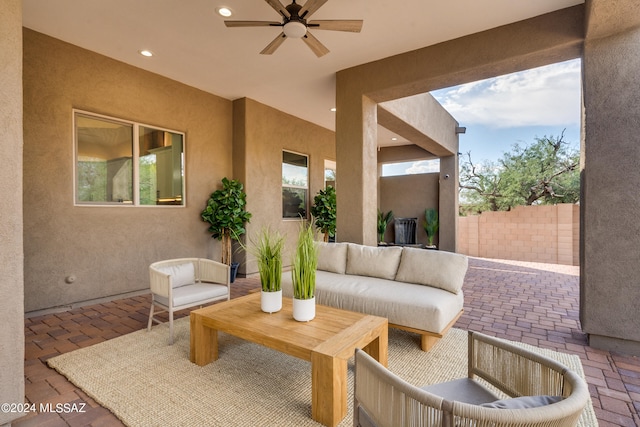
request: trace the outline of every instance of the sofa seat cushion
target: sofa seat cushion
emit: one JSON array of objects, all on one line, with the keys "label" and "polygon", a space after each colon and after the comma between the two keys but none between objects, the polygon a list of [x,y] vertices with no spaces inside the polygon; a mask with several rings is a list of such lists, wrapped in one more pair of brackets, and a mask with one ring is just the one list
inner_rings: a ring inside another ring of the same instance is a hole
[{"label": "sofa seat cushion", "polygon": [[468,258],[463,255],[450,252],[419,249],[405,247],[402,252],[402,256],[395,280],[402,282],[412,283],[436,287],[453,293],[457,293],[461,290],[468,267]]},{"label": "sofa seat cushion", "polygon": [[[207,283],[197,283],[173,289],[173,307],[188,306],[204,301],[206,302],[217,299],[221,299],[227,296],[228,290],[226,286],[222,285]],[[168,306],[168,298],[157,295],[154,295],[155,299],[161,304]]]},{"label": "sofa seat cushion", "polygon": [[[463,308],[464,301],[462,292],[455,294],[436,288],[370,277],[350,275],[344,275],[322,271],[317,271],[316,278],[316,303],[329,306],[388,318],[389,323],[436,333],[440,333]],[[282,284],[283,296],[292,297],[293,291],[290,274],[285,273],[282,277]]]},{"label": "sofa seat cushion", "polygon": [[402,253],[402,247],[376,247],[354,244],[348,244],[347,257],[346,274],[373,277],[391,280],[395,278]]}]

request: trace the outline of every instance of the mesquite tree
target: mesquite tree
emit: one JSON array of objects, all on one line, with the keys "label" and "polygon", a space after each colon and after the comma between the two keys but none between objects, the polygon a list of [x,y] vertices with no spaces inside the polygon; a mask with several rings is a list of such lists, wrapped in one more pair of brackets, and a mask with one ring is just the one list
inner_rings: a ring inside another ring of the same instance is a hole
[{"label": "mesquite tree", "polygon": [[536,142],[528,146],[513,145],[511,152],[505,153],[498,163],[486,162],[482,165],[473,163],[470,153],[466,153],[466,157],[461,164],[460,179],[460,187],[463,198],[461,203],[467,210],[482,211],[489,210],[493,211],[508,210],[519,205],[574,203],[579,201],[580,186],[579,153],[568,146],[564,139],[564,131],[557,137],[535,138]]}]

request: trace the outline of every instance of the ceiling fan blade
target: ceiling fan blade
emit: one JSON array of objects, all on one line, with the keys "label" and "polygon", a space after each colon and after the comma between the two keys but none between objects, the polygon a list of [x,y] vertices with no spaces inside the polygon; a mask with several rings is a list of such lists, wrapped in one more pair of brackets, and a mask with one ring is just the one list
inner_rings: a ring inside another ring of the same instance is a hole
[{"label": "ceiling fan blade", "polygon": [[286,18],[288,18],[291,16],[289,12],[287,10],[282,4],[279,0],[265,0],[270,6],[280,14]]},{"label": "ceiling fan blade", "polygon": [[308,22],[308,27],[315,29],[324,30],[340,31],[353,32],[357,33],[360,32],[363,24],[363,20],[315,20],[309,23]]},{"label": "ceiling fan blade", "polygon": [[283,25],[279,22],[257,21],[223,21],[227,27],[250,27],[271,26],[281,26]]},{"label": "ceiling fan blade", "polygon": [[322,57],[330,51],[323,44],[308,31],[307,31],[306,35],[301,38],[314,53],[315,53],[317,57]]},{"label": "ceiling fan blade", "polygon": [[278,36],[261,51],[260,54],[270,55],[270,54],[274,53],[277,48],[285,41],[287,37],[286,36],[283,31],[279,36]]},{"label": "ceiling fan blade", "polygon": [[302,8],[298,13],[299,16],[304,19],[308,19],[311,15],[327,2],[327,0],[307,0]]}]

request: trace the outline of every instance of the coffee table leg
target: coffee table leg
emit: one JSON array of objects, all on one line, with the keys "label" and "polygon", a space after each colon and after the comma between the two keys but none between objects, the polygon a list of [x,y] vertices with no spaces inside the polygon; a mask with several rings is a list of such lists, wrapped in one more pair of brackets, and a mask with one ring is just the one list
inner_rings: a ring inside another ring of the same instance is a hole
[{"label": "coffee table leg", "polygon": [[387,367],[388,365],[388,328],[386,327],[380,330],[380,335],[363,348],[364,351],[384,366]]},{"label": "coffee table leg", "polygon": [[334,427],[343,419],[347,412],[347,360],[343,360],[322,354],[313,352],[311,356],[312,372],[312,419],[330,427]]},{"label": "coffee table leg", "polygon": [[204,366],[213,361],[218,359],[218,353],[217,330],[205,327],[202,322],[202,317],[196,313],[192,312],[190,315],[190,361],[200,366]]}]

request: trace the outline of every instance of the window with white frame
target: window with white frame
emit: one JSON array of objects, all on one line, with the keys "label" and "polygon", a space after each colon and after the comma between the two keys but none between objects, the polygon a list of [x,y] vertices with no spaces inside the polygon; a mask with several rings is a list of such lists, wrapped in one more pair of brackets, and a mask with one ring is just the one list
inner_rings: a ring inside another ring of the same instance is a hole
[{"label": "window with white frame", "polygon": [[133,122],[75,110],[74,115],[75,145],[75,203],[79,205],[119,205],[152,206],[165,205],[184,206],[184,133],[155,127]]},{"label": "window with white frame", "polygon": [[282,164],[282,216],[286,219],[306,219],[308,207],[308,156],[287,151],[283,151]]}]

